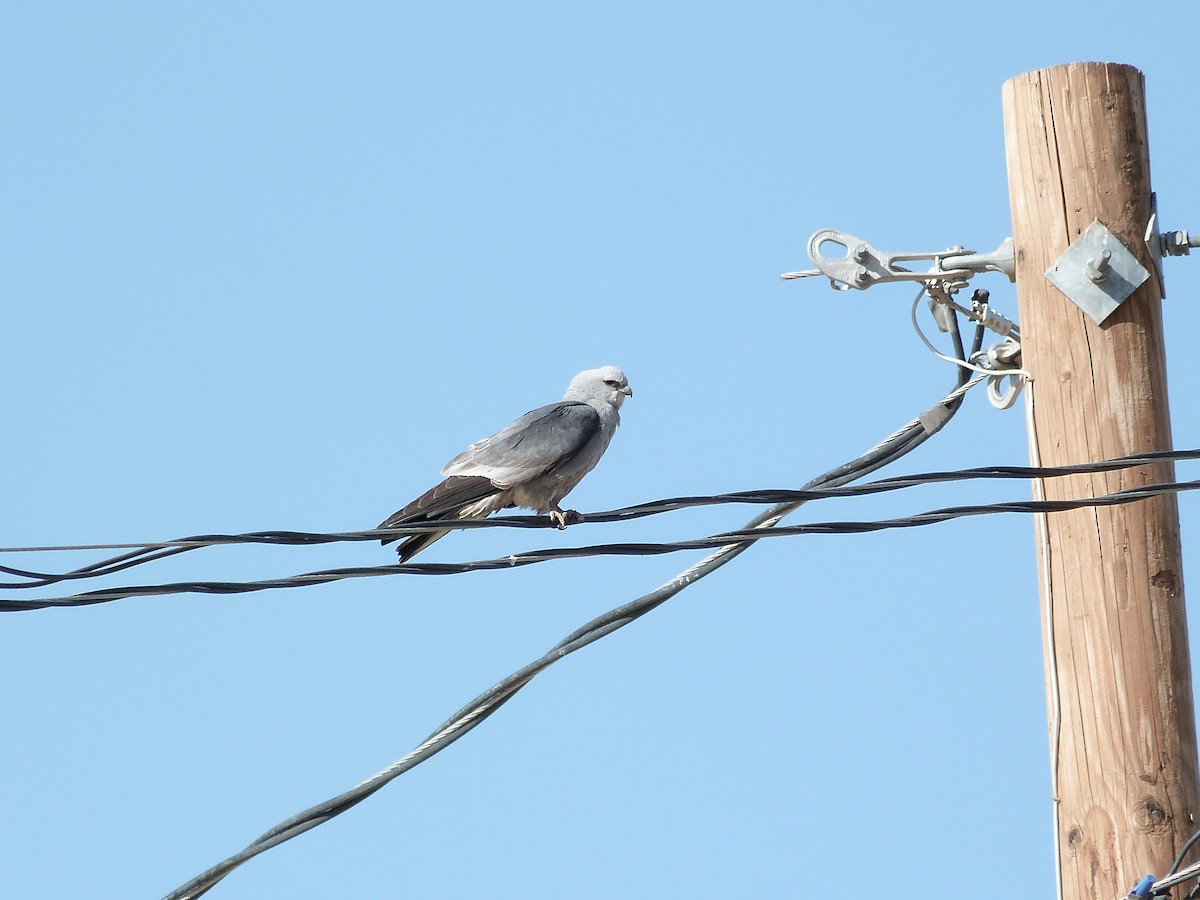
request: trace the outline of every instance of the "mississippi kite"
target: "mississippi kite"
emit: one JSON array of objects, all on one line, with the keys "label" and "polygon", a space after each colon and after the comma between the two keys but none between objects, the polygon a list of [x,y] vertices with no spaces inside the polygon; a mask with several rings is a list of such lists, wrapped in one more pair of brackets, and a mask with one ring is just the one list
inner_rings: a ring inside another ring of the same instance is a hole
[{"label": "mississippi kite", "polygon": [[[620,421],[619,410],[625,399],[633,395],[625,375],[617,367],[605,366],[576,374],[561,401],[530,411],[494,435],[476,442],[448,462],[440,472],[447,478],[377,526],[387,528],[437,519],[482,518],[502,508],[521,507],[548,514],[560,529],[579,518],[578,512],[560,509],[559,502],[593,469],[607,448]],[[396,548],[402,563],[449,532],[437,531],[409,536]],[[383,538],[384,545],[400,538]]]}]

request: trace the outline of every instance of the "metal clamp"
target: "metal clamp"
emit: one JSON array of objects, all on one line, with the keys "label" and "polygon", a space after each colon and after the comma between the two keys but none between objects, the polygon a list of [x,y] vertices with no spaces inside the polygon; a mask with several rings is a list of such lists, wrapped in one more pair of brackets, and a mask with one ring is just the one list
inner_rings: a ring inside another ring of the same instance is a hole
[{"label": "metal clamp", "polygon": [[1144,238],[1155,259],[1171,256],[1178,256],[1189,255],[1192,248],[1200,248],[1200,236],[1192,237],[1186,229],[1167,232],[1158,232],[1158,223],[1157,200],[1156,195],[1152,193],[1152,207]]},{"label": "metal clamp", "polygon": [[1151,192],[1151,212],[1144,235],[1144,241],[1150,251],[1160,295],[1165,300],[1166,296],[1165,284],[1162,275],[1161,259],[1170,256],[1180,256],[1189,255],[1192,247],[1200,247],[1200,236],[1192,237],[1187,230],[1164,232],[1158,231],[1157,193]]},{"label": "metal clamp", "polygon": [[[786,273],[780,276],[783,281],[821,275],[829,278],[832,287],[838,290],[865,289],[875,284],[892,282],[965,281],[975,274],[987,271],[995,271],[1006,275],[1010,281],[1016,280],[1012,238],[1006,238],[994,252],[982,254],[957,246],[935,252],[900,253],[883,251],[856,237],[829,227],[813,233],[808,244],[808,256],[817,269]],[[926,272],[915,272],[897,263],[929,260],[934,265]],[[843,253],[828,256],[825,251],[832,247],[840,247]]]},{"label": "metal clamp", "polygon": [[1176,256],[1189,255],[1191,248],[1200,248],[1200,236],[1190,236],[1188,231],[1184,229],[1171,232],[1163,232],[1158,236],[1161,242],[1163,255]]}]

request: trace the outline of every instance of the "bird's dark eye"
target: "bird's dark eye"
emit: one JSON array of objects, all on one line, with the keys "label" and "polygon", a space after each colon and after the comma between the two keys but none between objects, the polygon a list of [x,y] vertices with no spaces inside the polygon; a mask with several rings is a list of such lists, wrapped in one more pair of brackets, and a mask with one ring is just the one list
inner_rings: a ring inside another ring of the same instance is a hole
[{"label": "bird's dark eye", "polygon": [[603,382],[610,387],[615,388],[619,387],[619,382],[615,380],[607,379]]}]

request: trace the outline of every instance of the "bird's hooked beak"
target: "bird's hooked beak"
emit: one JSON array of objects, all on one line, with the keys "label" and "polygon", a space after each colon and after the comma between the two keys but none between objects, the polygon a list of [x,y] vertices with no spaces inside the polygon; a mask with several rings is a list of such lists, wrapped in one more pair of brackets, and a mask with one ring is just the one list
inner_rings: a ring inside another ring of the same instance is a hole
[{"label": "bird's hooked beak", "polygon": [[634,395],[632,390],[629,386],[623,387],[622,393],[627,397],[631,398]]}]

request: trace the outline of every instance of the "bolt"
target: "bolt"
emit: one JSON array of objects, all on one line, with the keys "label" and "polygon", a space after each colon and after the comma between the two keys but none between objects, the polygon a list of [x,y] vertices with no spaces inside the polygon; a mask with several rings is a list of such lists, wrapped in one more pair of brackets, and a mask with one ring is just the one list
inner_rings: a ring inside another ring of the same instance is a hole
[{"label": "bolt", "polygon": [[865,262],[869,256],[869,251],[867,245],[861,241],[855,247],[852,253],[852,257],[856,262],[861,263]]},{"label": "bolt", "polygon": [[1092,258],[1087,260],[1084,271],[1088,280],[1095,284],[1099,284],[1108,279],[1111,268],[1112,251],[1104,249],[1098,258]]},{"label": "bolt", "polygon": [[1200,247],[1200,238],[1190,237],[1187,230],[1166,232],[1161,235],[1163,254],[1173,256],[1189,255],[1191,247]]}]

